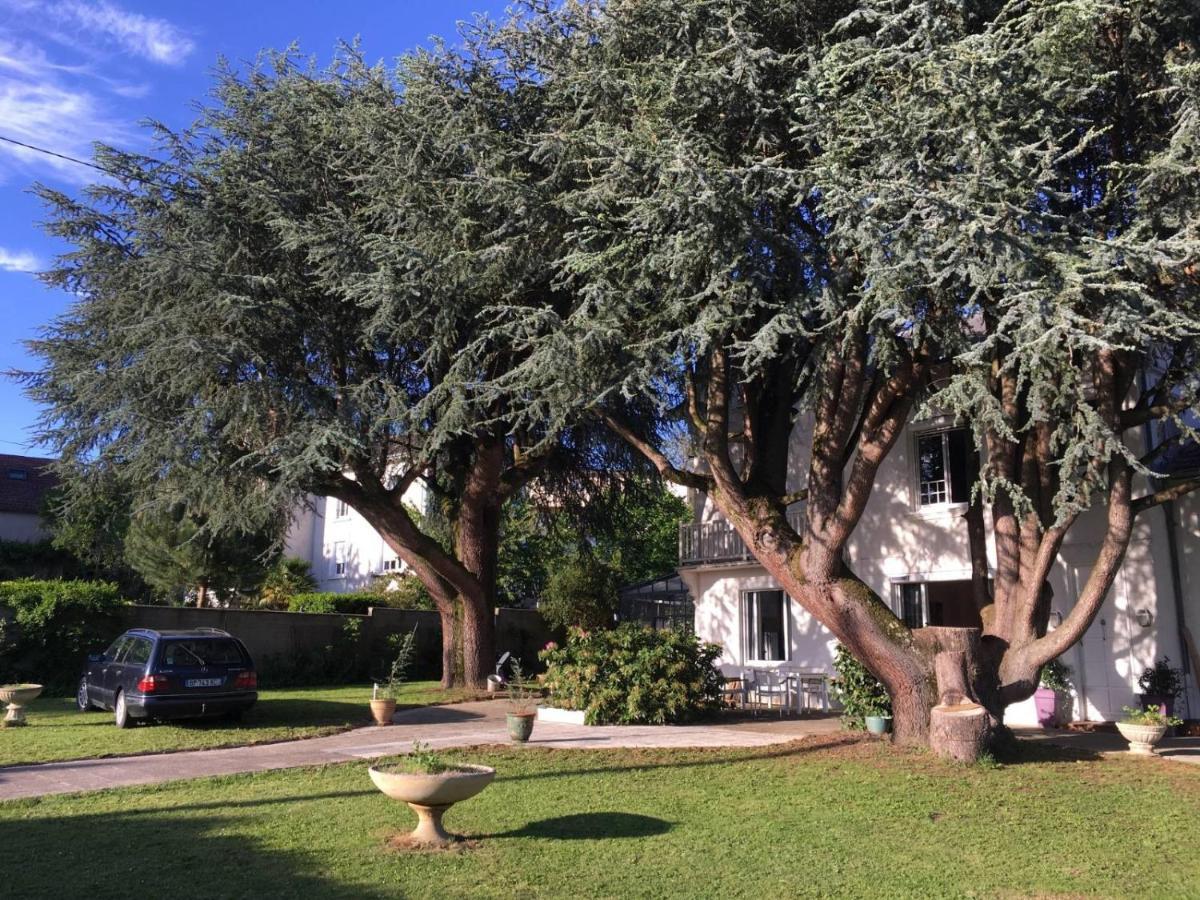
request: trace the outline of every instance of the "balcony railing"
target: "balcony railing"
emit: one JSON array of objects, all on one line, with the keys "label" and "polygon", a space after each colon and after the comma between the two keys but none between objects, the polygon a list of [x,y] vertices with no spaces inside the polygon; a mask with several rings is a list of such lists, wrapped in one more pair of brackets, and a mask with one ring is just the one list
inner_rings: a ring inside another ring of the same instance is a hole
[{"label": "balcony railing", "polygon": [[[720,519],[708,522],[681,525],[679,535],[679,565],[692,565],[696,564],[747,561],[753,558],[740,536],[729,522]],[[794,529],[799,529],[804,512],[803,505],[787,512],[787,520]]]}]

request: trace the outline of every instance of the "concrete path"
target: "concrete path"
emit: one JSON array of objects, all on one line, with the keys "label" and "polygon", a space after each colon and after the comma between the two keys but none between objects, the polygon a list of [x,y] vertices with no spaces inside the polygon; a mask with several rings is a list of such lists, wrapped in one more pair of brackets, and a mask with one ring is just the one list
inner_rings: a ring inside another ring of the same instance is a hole
[{"label": "concrete path", "polygon": [[[1019,738],[1034,741],[1044,741],[1085,755],[1110,756],[1130,756],[1127,742],[1116,730],[1079,731],[1068,729],[1049,729],[1020,728],[1014,729]],[[1155,748],[1157,757],[1195,765],[1200,763],[1200,738],[1194,737],[1167,737]]]},{"label": "concrete path", "polygon": [[[0,800],[166,782],[199,777],[272,770],[370,759],[407,752],[417,740],[438,748],[508,743],[504,701],[485,701],[398,711],[391,727],[366,727],[326,737],[235,748],[193,751],[0,768]],[[654,748],[759,747],[782,743],[808,735],[840,731],[836,717],[777,720],[765,715],[762,719],[698,726],[579,726],[537,722],[529,746],[558,748]]]}]

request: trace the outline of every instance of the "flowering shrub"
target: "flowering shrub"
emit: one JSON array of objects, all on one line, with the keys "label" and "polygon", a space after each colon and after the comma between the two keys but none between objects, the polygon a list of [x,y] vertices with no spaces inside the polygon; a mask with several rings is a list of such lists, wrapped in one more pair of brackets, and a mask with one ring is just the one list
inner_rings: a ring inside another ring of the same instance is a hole
[{"label": "flowering shrub", "polygon": [[588,724],[671,724],[690,721],[718,710],[723,678],[715,663],[720,653],[719,645],[701,642],[692,633],[679,630],[656,631],[634,623],[625,623],[613,630],[571,631],[566,646],[549,645],[539,654],[547,667],[544,683],[549,689],[553,706],[585,711]]}]

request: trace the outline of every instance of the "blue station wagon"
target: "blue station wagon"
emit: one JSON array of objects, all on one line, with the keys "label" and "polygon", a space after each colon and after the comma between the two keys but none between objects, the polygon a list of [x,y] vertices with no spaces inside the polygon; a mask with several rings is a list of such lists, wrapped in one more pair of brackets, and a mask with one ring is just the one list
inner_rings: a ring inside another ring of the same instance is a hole
[{"label": "blue station wagon", "polygon": [[257,676],[253,661],[244,645],[232,635],[218,629],[156,630],[139,628],[126,631],[102,654],[91,655],[78,685],[77,704],[80,710],[99,708],[113,711],[116,725],[125,729],[139,720],[190,718],[221,715],[236,719],[257,701]]}]

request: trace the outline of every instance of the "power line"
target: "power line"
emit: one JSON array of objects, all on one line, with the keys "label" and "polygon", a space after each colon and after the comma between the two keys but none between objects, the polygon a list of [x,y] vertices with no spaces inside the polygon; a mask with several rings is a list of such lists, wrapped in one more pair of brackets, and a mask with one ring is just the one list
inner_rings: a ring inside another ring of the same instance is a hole
[{"label": "power line", "polygon": [[0,140],[20,147],[77,164],[93,168],[106,174],[113,174],[112,172],[97,164],[44,148],[33,145],[4,135],[0,135]]}]

